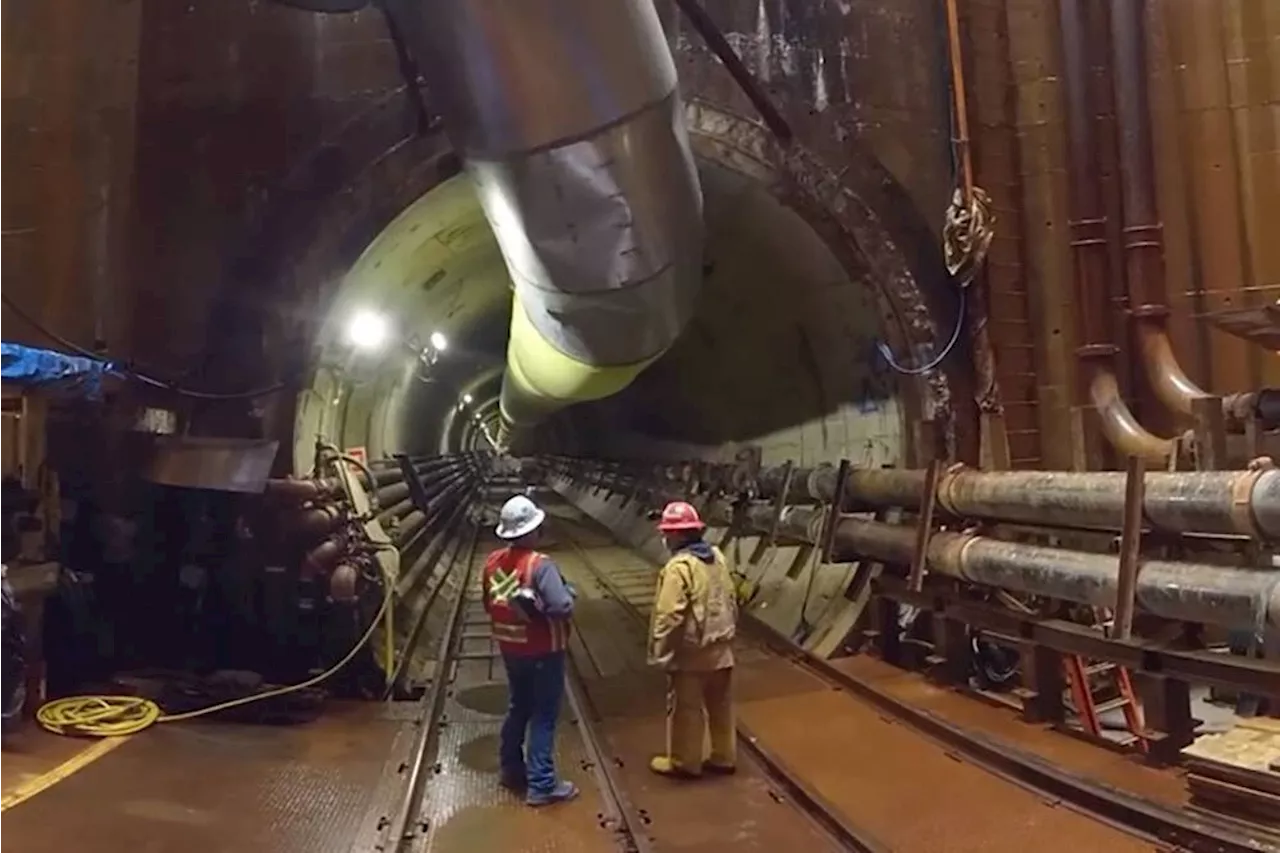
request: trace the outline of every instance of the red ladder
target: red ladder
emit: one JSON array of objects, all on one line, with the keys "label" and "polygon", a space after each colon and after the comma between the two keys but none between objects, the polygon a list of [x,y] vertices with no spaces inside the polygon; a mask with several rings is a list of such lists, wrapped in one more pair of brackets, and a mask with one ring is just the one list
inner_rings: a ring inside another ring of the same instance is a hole
[{"label": "red ladder", "polygon": [[[1119,708],[1123,709],[1127,729],[1144,753],[1148,750],[1148,745],[1141,706],[1134,693],[1128,670],[1113,663],[1100,663],[1089,665],[1083,657],[1069,655],[1064,657],[1064,665],[1073,705],[1085,731],[1095,738],[1103,738],[1100,714]],[[1114,687],[1115,697],[1101,702],[1097,701],[1089,679],[1094,675],[1110,675],[1109,684]]]}]

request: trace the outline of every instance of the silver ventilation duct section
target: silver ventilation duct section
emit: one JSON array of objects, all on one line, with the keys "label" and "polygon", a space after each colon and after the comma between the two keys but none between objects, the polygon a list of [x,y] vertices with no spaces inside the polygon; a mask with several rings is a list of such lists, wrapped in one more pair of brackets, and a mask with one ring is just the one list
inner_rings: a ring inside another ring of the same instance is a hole
[{"label": "silver ventilation duct section", "polygon": [[442,109],[446,129],[474,181],[514,283],[512,337],[501,399],[505,426],[531,423],[566,404],[615,394],[675,341],[692,314],[702,273],[702,198],[677,89],[675,68],[652,0],[386,0],[412,54],[423,70],[432,103]]}]

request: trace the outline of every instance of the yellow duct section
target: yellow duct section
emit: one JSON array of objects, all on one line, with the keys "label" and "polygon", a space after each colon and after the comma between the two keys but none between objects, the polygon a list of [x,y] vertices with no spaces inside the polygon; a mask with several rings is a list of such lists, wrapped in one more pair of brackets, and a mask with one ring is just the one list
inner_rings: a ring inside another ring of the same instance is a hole
[{"label": "yellow duct section", "polygon": [[502,421],[499,440],[505,443],[520,430],[571,404],[602,399],[619,392],[632,382],[660,353],[635,364],[602,366],[589,364],[563,353],[544,337],[533,324],[518,295],[514,297],[506,369],[500,402]]}]

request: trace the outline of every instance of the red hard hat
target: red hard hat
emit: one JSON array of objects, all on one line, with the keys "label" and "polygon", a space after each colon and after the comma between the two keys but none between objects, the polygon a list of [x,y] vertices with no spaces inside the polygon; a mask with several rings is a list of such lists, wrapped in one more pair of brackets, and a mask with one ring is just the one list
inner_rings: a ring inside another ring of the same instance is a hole
[{"label": "red hard hat", "polygon": [[690,530],[700,530],[705,527],[696,509],[689,503],[682,501],[676,501],[667,504],[662,513],[658,526],[659,530],[666,532]]}]

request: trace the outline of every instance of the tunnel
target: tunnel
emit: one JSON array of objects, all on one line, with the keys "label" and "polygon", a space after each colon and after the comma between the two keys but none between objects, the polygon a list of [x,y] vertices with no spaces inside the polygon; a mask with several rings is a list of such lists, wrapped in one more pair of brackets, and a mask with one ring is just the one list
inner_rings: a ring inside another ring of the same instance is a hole
[{"label": "tunnel", "polygon": [[1280,676],[1278,260],[1265,228],[1280,210],[1271,163],[1276,21],[1265,1],[1017,0],[460,0],[5,1],[5,753],[4,816],[25,851],[62,850],[74,835],[113,850],[324,850],[393,853],[463,850],[943,850],[1110,849],[1280,850],[1274,829]]}]

